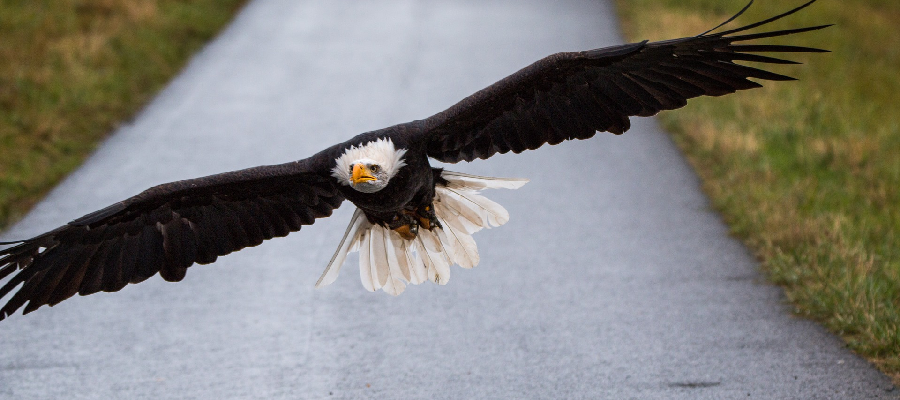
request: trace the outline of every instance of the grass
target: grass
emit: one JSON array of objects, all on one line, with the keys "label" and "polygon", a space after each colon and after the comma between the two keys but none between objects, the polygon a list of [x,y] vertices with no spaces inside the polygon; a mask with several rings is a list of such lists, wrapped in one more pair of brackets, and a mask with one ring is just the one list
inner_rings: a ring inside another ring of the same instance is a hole
[{"label": "grass", "polygon": [[[685,109],[662,113],[660,118],[702,178],[705,190],[734,232],[756,253],[771,280],[783,286],[796,313],[819,321],[898,382],[900,377],[900,111],[900,11],[900,3],[895,0],[823,0],[773,25],[772,29],[833,23],[837,26],[820,31],[767,41],[830,49],[834,53],[813,55],[783,54],[779,56],[804,62],[802,66],[779,66],[770,70],[799,78],[800,82],[763,82],[767,87],[724,97],[692,100]],[[656,40],[697,34],[723,21],[745,5],[748,0],[617,0],[627,37]],[[737,22],[752,23],[801,4],[803,0],[760,0]]]},{"label": "grass", "polygon": [[188,58],[229,21],[246,0],[0,0],[0,119],[0,229],[18,219],[53,186],[87,157],[104,137],[122,121],[127,120],[182,68]]}]

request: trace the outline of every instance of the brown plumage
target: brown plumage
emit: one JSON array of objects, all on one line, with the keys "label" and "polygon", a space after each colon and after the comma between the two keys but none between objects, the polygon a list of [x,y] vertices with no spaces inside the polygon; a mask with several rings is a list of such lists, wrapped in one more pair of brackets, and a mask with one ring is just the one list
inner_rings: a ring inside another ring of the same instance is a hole
[{"label": "brown plumage", "polygon": [[[287,164],[259,167],[157,186],[31,239],[8,243],[0,253],[0,299],[12,294],[0,311],[0,321],[23,306],[26,314],[44,305],[54,305],[76,294],[118,291],[129,283],[138,283],[158,273],[167,281],[181,281],[190,265],[214,263],[217,257],[285,235],[328,215],[346,199],[361,209],[371,223],[388,225],[405,210],[418,210],[431,204],[441,172],[430,167],[428,158],[451,163],[489,157],[497,153],[518,152],[573,139],[588,139],[600,130],[620,134],[629,129],[629,116],[648,116],[684,106],[690,97],[717,96],[761,86],[748,78],[781,81],[793,78],[734,63],[740,61],[781,64],[796,63],[758,54],[762,52],[821,52],[825,50],[792,46],[744,44],[749,41],[822,29],[828,25],[753,34],[732,35],[790,15],[812,4],[814,0],[785,13],[757,23],[722,32],[659,42],[642,42],[592,50],[553,54],[466,98],[449,109],[428,118],[360,135],[305,159]],[[406,149],[405,164],[382,190],[364,194],[336,180],[331,173],[337,159],[351,146],[359,146],[386,137],[398,148]]]}]

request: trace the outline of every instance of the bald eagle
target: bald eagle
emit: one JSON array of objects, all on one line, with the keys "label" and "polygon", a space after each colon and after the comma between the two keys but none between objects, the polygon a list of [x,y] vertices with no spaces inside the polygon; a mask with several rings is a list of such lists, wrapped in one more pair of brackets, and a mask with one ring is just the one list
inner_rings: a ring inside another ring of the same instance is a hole
[{"label": "bald eagle", "polygon": [[343,239],[316,286],[333,283],[348,253],[358,249],[361,281],[366,290],[400,294],[408,283],[417,284],[427,280],[445,285],[452,263],[470,269],[480,261],[472,234],[483,228],[502,225],[510,218],[505,208],[479,194],[483,189],[521,187],[527,180],[481,177],[432,168],[429,159],[450,163],[486,159],[497,153],[518,153],[567,140],[591,138],[599,130],[621,135],[630,128],[630,116],[650,116],[686,105],[688,99],[704,95],[717,96],[762,86],[748,78],[786,82],[792,78],[735,62],[790,64],[797,63],[760,54],[766,52],[821,52],[825,50],[785,45],[745,44],[749,41],[823,29],[826,25],[751,34],[739,33],[782,18],[813,4],[814,0],[782,14],[738,28],[711,34],[743,13],[750,4],[724,23],[697,36],[656,42],[646,41],[591,50],[553,54],[534,63],[430,117],[359,135],[304,159],[284,164],[258,167],[159,185],[33,238],[3,243],[0,259],[0,299],[12,294],[0,311],[0,321],[24,306],[23,315],[74,296],[104,291],[114,292],[159,273],[165,281],[181,281],[192,264],[212,264],[218,257],[286,235],[329,215],[346,200],[357,206]]}]

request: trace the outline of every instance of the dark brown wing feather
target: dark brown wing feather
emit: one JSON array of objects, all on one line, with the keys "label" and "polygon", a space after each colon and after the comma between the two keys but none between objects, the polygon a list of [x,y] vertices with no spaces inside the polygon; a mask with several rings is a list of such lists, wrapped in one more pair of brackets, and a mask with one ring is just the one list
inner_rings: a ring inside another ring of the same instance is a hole
[{"label": "dark brown wing feather", "polygon": [[138,283],[158,273],[169,282],[184,279],[187,268],[195,263],[206,264],[214,262],[218,256],[259,244],[268,239],[284,236],[314,222],[316,218],[329,216],[344,200],[326,168],[310,168],[308,160],[287,164],[259,167],[201,178],[170,183],[151,188],[136,196],[75,220],[57,229],[0,251],[0,281],[17,271],[0,289],[0,300],[22,285],[0,310],[0,321],[27,303],[24,310],[26,314],[46,304],[54,305],[76,294],[86,295],[101,291],[116,292],[129,283]]},{"label": "dark brown wing feather", "polygon": [[734,61],[788,64],[795,62],[754,54],[758,52],[821,52],[825,50],[783,45],[747,45],[734,43],[757,39],[781,36],[821,29],[829,25],[734,36],[725,36],[762,25],[791,14],[811,4],[814,0],[783,14],[743,27],[715,34],[706,33],[693,37],[649,43],[643,42],[580,52],[558,53],[545,58],[474,94],[448,109],[423,121],[428,155],[442,162],[469,161],[511,151],[515,153],[537,148],[546,143],[555,144],[565,140],[591,138],[597,130],[620,134],[629,130],[629,116],[651,116],[662,110],[676,109],[686,105],[688,99],[704,95],[717,96],[762,86],[746,78],[769,80],[789,80],[793,78],[738,64]]}]

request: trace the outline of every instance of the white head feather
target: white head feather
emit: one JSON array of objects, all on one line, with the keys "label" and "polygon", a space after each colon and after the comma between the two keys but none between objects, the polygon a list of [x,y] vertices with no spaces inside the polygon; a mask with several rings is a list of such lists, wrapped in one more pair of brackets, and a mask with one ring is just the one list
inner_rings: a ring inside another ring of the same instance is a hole
[{"label": "white head feather", "polygon": [[[361,163],[367,165],[376,164],[385,172],[386,180],[393,178],[401,168],[406,165],[405,161],[402,159],[406,152],[406,149],[396,149],[390,138],[382,138],[367,143],[360,146],[352,146],[346,150],[342,155],[335,160],[336,164],[332,171],[332,175],[343,185],[351,185],[351,171],[354,164]],[[387,183],[382,182],[381,188]]]}]

